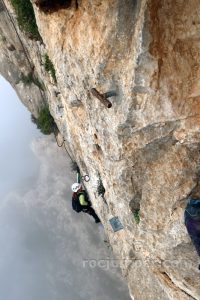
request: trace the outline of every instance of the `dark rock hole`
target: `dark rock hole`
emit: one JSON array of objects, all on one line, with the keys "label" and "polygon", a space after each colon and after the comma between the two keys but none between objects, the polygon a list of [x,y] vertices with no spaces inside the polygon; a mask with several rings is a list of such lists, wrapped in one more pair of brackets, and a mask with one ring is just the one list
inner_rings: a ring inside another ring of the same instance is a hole
[{"label": "dark rock hole", "polygon": [[[52,0],[36,0],[35,3],[38,8],[42,11],[46,13],[52,13],[58,11],[60,9],[68,8],[72,6],[72,0],[56,0],[58,1]],[[75,1],[76,8],[78,8],[78,3],[79,2]]]}]

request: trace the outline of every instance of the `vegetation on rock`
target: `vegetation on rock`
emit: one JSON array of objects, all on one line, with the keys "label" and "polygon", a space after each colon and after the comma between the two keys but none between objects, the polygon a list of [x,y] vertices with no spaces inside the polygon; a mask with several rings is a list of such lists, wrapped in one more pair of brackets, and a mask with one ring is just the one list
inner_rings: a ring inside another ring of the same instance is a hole
[{"label": "vegetation on rock", "polygon": [[105,189],[103,185],[102,180],[99,174],[98,186],[97,187],[97,192],[98,196],[104,196],[105,192]]},{"label": "vegetation on rock", "polygon": [[30,85],[33,83],[34,84],[40,88],[38,89],[44,90],[44,84],[36,77],[31,73],[27,74],[29,75],[22,74],[20,79],[24,84],[29,86]]},{"label": "vegetation on rock", "polygon": [[45,54],[44,59],[45,60],[44,63],[45,70],[49,73],[50,73],[55,83],[57,83],[56,74],[54,66],[52,62],[47,54]]},{"label": "vegetation on rock", "polygon": [[0,41],[4,42],[5,43],[6,42],[6,38],[1,32],[0,35]]},{"label": "vegetation on rock", "polygon": [[140,220],[139,209],[138,209],[134,211],[133,215],[136,223],[139,224]]},{"label": "vegetation on rock", "polygon": [[36,22],[35,16],[32,4],[30,0],[11,0],[11,2],[15,10],[17,16],[17,20],[20,27],[30,38],[38,40],[41,40],[41,36],[40,36]]},{"label": "vegetation on rock", "polygon": [[75,162],[77,161],[71,161],[70,166],[72,172],[79,172],[80,171],[77,163]]},{"label": "vegetation on rock", "polygon": [[38,129],[40,129],[40,130],[43,134],[48,135],[52,133],[56,130],[57,130],[57,126],[51,114],[50,113],[49,108],[48,106],[44,106],[39,112],[39,114],[38,118],[35,118],[32,114],[31,117],[32,122],[36,124]]}]

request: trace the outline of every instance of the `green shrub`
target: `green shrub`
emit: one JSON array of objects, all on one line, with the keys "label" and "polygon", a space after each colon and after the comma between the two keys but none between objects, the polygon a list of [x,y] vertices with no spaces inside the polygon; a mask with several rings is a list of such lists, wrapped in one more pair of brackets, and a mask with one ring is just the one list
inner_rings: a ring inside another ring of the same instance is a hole
[{"label": "green shrub", "polygon": [[0,34],[0,41],[1,41],[5,43],[6,41],[6,37],[2,34]]},{"label": "green shrub", "polygon": [[38,40],[41,40],[41,36],[40,36],[36,22],[35,16],[32,4],[30,0],[11,0],[11,2],[13,6],[17,16],[17,19],[19,26],[30,38]]},{"label": "green shrub", "polygon": [[37,125],[37,119],[32,113],[31,115],[31,119],[32,123],[33,123]]},{"label": "green shrub", "polygon": [[29,86],[30,85],[33,83],[34,84],[37,86],[38,86],[39,89],[44,90],[44,84],[36,77],[31,73],[27,74],[29,75],[22,74],[20,79],[24,84]]},{"label": "green shrub", "polygon": [[76,172],[77,173],[78,172],[79,174],[80,170],[77,163],[75,161],[71,161],[70,166],[70,168],[72,172]]},{"label": "green shrub", "polygon": [[55,83],[57,83],[56,74],[54,66],[52,62],[47,54],[45,54],[44,59],[45,60],[44,63],[45,70],[50,73]]},{"label": "green shrub", "polygon": [[36,124],[38,129],[40,129],[40,130],[43,134],[48,135],[54,132],[57,128],[56,124],[53,118],[50,113],[48,106],[44,106],[39,112],[39,114],[38,118],[35,118],[32,114],[31,118],[32,122]]},{"label": "green shrub", "polygon": [[133,215],[136,223],[139,224],[140,220],[140,218],[139,211],[141,210],[137,209],[133,212]]},{"label": "green shrub", "polygon": [[105,193],[105,189],[103,185],[102,180],[99,174],[99,178],[97,188],[97,192],[98,196],[102,196],[103,197]]}]

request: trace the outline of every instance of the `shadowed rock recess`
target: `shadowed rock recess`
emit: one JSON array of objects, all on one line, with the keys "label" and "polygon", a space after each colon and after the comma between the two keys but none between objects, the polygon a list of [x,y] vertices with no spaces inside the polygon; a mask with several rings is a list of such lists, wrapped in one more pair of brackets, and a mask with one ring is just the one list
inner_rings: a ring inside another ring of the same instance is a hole
[{"label": "shadowed rock recess", "polygon": [[[61,133],[66,141],[67,148],[80,167],[82,174],[90,174],[90,181],[85,184],[93,204],[101,219],[116,257],[119,259],[122,271],[128,283],[131,297],[136,300],[200,299],[200,271],[198,270],[199,258],[186,232],[183,217],[187,199],[198,187],[200,171],[199,165],[200,151],[200,2],[196,0],[185,1],[181,0],[109,0],[105,1],[95,0],[90,1],[86,0],[70,1],[70,6],[64,7],[62,2],[49,12],[41,9],[38,0],[33,5],[38,29],[43,41],[32,40],[18,27],[15,13],[10,2],[0,0],[0,72],[14,87],[22,101],[36,117],[42,104],[47,103]],[[108,110],[90,91],[95,88],[102,95],[106,93],[112,105]],[[109,219],[117,215],[125,228],[114,233],[109,223]],[[45,57],[47,53],[54,66],[57,84],[53,79],[51,73],[45,70]],[[105,189],[104,198],[96,191],[100,178]],[[28,85],[21,78],[31,73],[35,79]]]}]

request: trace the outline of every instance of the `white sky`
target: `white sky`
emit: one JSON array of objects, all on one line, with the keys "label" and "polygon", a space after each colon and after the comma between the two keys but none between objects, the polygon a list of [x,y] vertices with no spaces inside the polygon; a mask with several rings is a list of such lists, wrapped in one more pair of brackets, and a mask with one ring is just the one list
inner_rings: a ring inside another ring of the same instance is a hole
[{"label": "white sky", "polygon": [[[5,81],[0,77],[0,130],[1,134],[0,145],[0,258],[0,299],[5,300],[117,300],[129,300],[127,286],[123,283],[113,260],[112,254],[102,241],[102,227],[94,223],[94,219],[83,213],[78,214],[71,210],[71,193],[70,186],[76,176],[69,171],[69,161],[64,150],[57,147],[53,136],[41,136],[30,120],[30,115],[20,103],[13,91]],[[88,263],[84,265],[83,260],[92,260],[93,264]],[[101,260],[101,265],[97,264]]]}]

